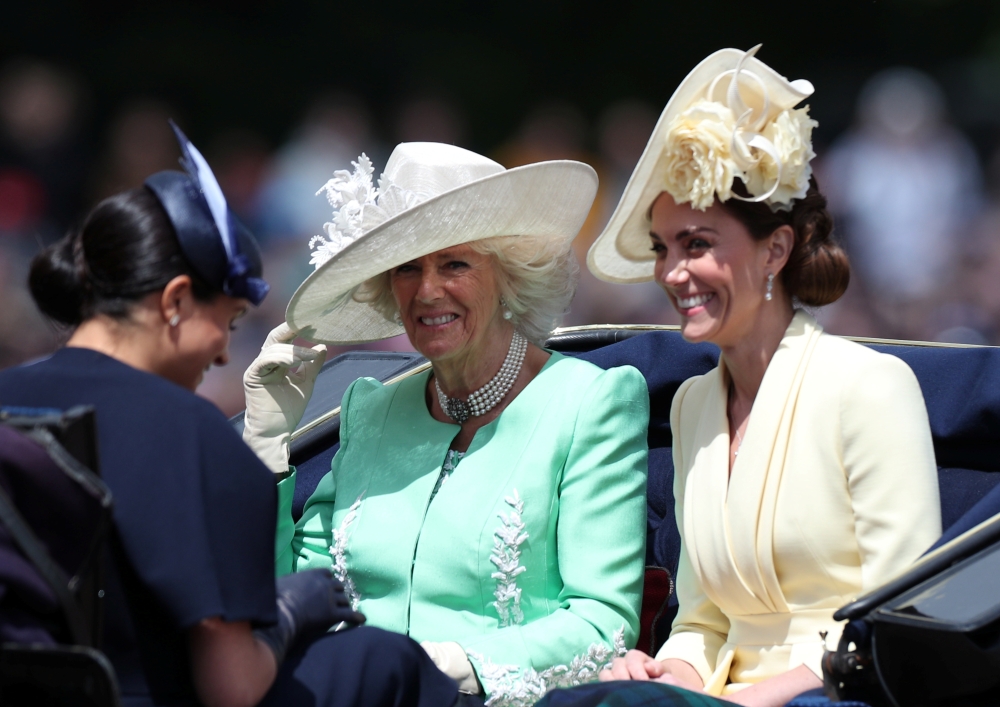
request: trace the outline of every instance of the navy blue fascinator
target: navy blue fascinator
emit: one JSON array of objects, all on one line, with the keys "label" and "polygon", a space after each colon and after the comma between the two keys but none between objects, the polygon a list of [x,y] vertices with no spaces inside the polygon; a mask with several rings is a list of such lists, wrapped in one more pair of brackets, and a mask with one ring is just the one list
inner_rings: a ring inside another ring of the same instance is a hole
[{"label": "navy blue fascinator", "polygon": [[221,189],[206,160],[178,127],[170,121],[180,145],[182,154],[180,161],[186,172],[164,171],[151,175],[145,182],[164,208],[174,228],[182,251],[196,272],[209,284],[220,288],[226,295],[248,299],[255,306],[262,302],[270,288],[262,278],[262,263],[259,247],[252,235],[236,218],[229,208]]}]

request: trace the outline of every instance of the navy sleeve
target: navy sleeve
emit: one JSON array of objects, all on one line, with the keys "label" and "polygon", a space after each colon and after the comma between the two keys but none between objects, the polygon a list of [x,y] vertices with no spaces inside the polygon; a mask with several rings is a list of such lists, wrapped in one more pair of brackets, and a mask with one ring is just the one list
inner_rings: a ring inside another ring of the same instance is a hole
[{"label": "navy sleeve", "polygon": [[272,624],[276,619],[273,564],[276,491],[272,475],[241,440],[219,411],[203,400],[192,400],[180,414],[162,414],[155,424],[146,425],[143,439],[122,440],[118,434],[116,455],[130,456],[133,464],[114,464],[120,478],[107,478],[116,495],[115,519],[122,545],[141,582],[157,597],[180,628],[187,628],[208,617],[218,616],[227,621],[248,620],[255,624]]}]

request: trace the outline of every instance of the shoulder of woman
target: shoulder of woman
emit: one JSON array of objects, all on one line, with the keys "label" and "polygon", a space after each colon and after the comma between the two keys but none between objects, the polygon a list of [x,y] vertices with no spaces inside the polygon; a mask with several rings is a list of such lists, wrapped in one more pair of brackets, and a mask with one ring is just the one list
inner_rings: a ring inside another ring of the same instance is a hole
[{"label": "shoulder of woman", "polygon": [[597,389],[608,391],[611,397],[631,400],[644,399],[648,400],[648,390],[646,380],[640,371],[631,365],[616,366],[605,369],[594,364],[577,358],[559,355],[561,357],[552,364],[551,371],[559,373],[559,379],[568,381],[566,384],[580,390],[585,390],[589,393]]},{"label": "shoulder of woman", "polygon": [[820,344],[811,364],[826,381],[837,384],[846,393],[860,394],[866,397],[909,388],[919,391],[919,386],[912,370],[903,360],[890,354],[879,352],[867,346],[833,335],[823,335],[820,340]]},{"label": "shoulder of woman", "polygon": [[674,395],[671,405],[671,418],[672,424],[679,420],[682,410],[685,415],[694,414],[700,416],[700,410],[709,397],[709,392],[712,387],[712,377],[719,375],[717,367],[704,374],[691,377],[683,381]]},{"label": "shoulder of woman", "polygon": [[215,430],[221,427],[233,429],[229,419],[213,402],[182,387],[155,375],[134,370],[136,375],[130,383],[136,398],[144,399],[144,404],[156,408],[158,416],[170,415],[176,419],[181,419],[200,428]]},{"label": "shoulder of woman", "polygon": [[341,420],[347,419],[348,412],[352,416],[372,405],[378,405],[382,399],[386,403],[391,400],[391,392],[398,384],[391,386],[386,386],[375,378],[363,377],[355,380],[346,388],[341,401]]},{"label": "shoulder of woman", "polygon": [[373,396],[392,388],[399,384],[398,383],[393,386],[386,386],[379,380],[369,377],[361,377],[352,382],[345,391],[342,398],[342,405],[346,406],[350,404],[356,405],[360,404],[369,399]]},{"label": "shoulder of woman", "polygon": [[839,412],[843,433],[892,424],[916,424],[921,430],[928,426],[926,405],[920,385],[911,368],[899,358],[838,337],[824,336],[821,344],[810,363],[810,389],[813,395],[818,395],[817,404]]}]

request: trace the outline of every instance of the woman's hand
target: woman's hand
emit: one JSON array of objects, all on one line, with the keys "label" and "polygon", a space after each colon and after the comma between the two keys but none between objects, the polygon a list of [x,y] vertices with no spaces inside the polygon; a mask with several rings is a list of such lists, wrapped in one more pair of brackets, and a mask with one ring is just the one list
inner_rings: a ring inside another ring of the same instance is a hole
[{"label": "woman's hand", "polygon": [[366,620],[364,615],[354,610],[341,582],[332,577],[329,569],[312,569],[279,577],[276,581],[278,620],[274,626],[254,631],[255,637],[266,644],[272,652],[278,665],[282,663],[287,652],[295,642],[312,640],[325,632],[338,623],[363,624]]},{"label": "woman's hand", "polygon": [[599,676],[600,681],[627,680],[651,680],[659,678],[665,674],[665,668],[660,662],[641,651],[633,649],[628,651],[624,657],[615,658],[610,669],[602,670]]},{"label": "woman's hand", "polygon": [[700,676],[694,668],[686,662],[674,659],[659,661],[638,650],[629,650],[625,657],[614,659],[611,669],[602,670],[598,678],[602,681],[624,680],[657,681],[696,691],[702,690],[703,684]]},{"label": "woman's hand", "polygon": [[318,345],[310,348],[291,345],[297,335],[285,322],[270,332],[264,343],[260,354],[251,364],[244,374],[246,405],[243,439],[274,473],[282,473],[288,470],[289,442],[292,433],[301,419],[312,393],[316,378],[326,358],[326,346]]},{"label": "woman's hand", "polygon": [[435,642],[423,641],[420,645],[440,670],[451,678],[456,681],[460,692],[471,694],[483,694],[477,675],[462,646],[456,642]]},{"label": "woman's hand", "polygon": [[352,609],[342,584],[331,576],[329,570],[316,569],[284,576],[276,580],[278,620],[274,627],[252,630],[247,621],[228,622],[214,616],[200,622],[189,631],[192,674],[199,701],[207,707],[251,707],[259,702],[270,688],[287,651],[297,642],[312,640],[326,631],[336,622],[364,623],[365,617]]}]

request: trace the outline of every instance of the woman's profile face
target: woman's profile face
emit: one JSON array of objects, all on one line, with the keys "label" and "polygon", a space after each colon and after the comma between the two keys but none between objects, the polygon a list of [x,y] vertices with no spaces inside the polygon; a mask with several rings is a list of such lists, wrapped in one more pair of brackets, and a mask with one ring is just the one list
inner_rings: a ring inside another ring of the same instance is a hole
[{"label": "woman's profile face", "polygon": [[228,363],[230,335],[238,319],[246,313],[249,304],[247,300],[220,294],[210,302],[194,301],[190,316],[183,318],[171,334],[176,337],[175,355],[171,357],[165,377],[193,392],[201,382],[207,369],[213,365],[221,366]]},{"label": "woman's profile face", "polygon": [[755,322],[757,311],[764,302],[767,254],[765,242],[754,241],[746,227],[717,203],[702,212],[686,204],[678,205],[668,193],[662,193],[652,207],[651,245],[656,255],[655,280],[666,292],[672,304],[681,316],[681,333],[690,342],[708,341],[724,347],[742,339]]},{"label": "woman's profile face", "polygon": [[390,271],[390,283],[407,336],[416,350],[432,361],[476,353],[501,321],[498,286],[492,260],[488,255],[478,253],[466,244],[438,251],[406,263]]}]

